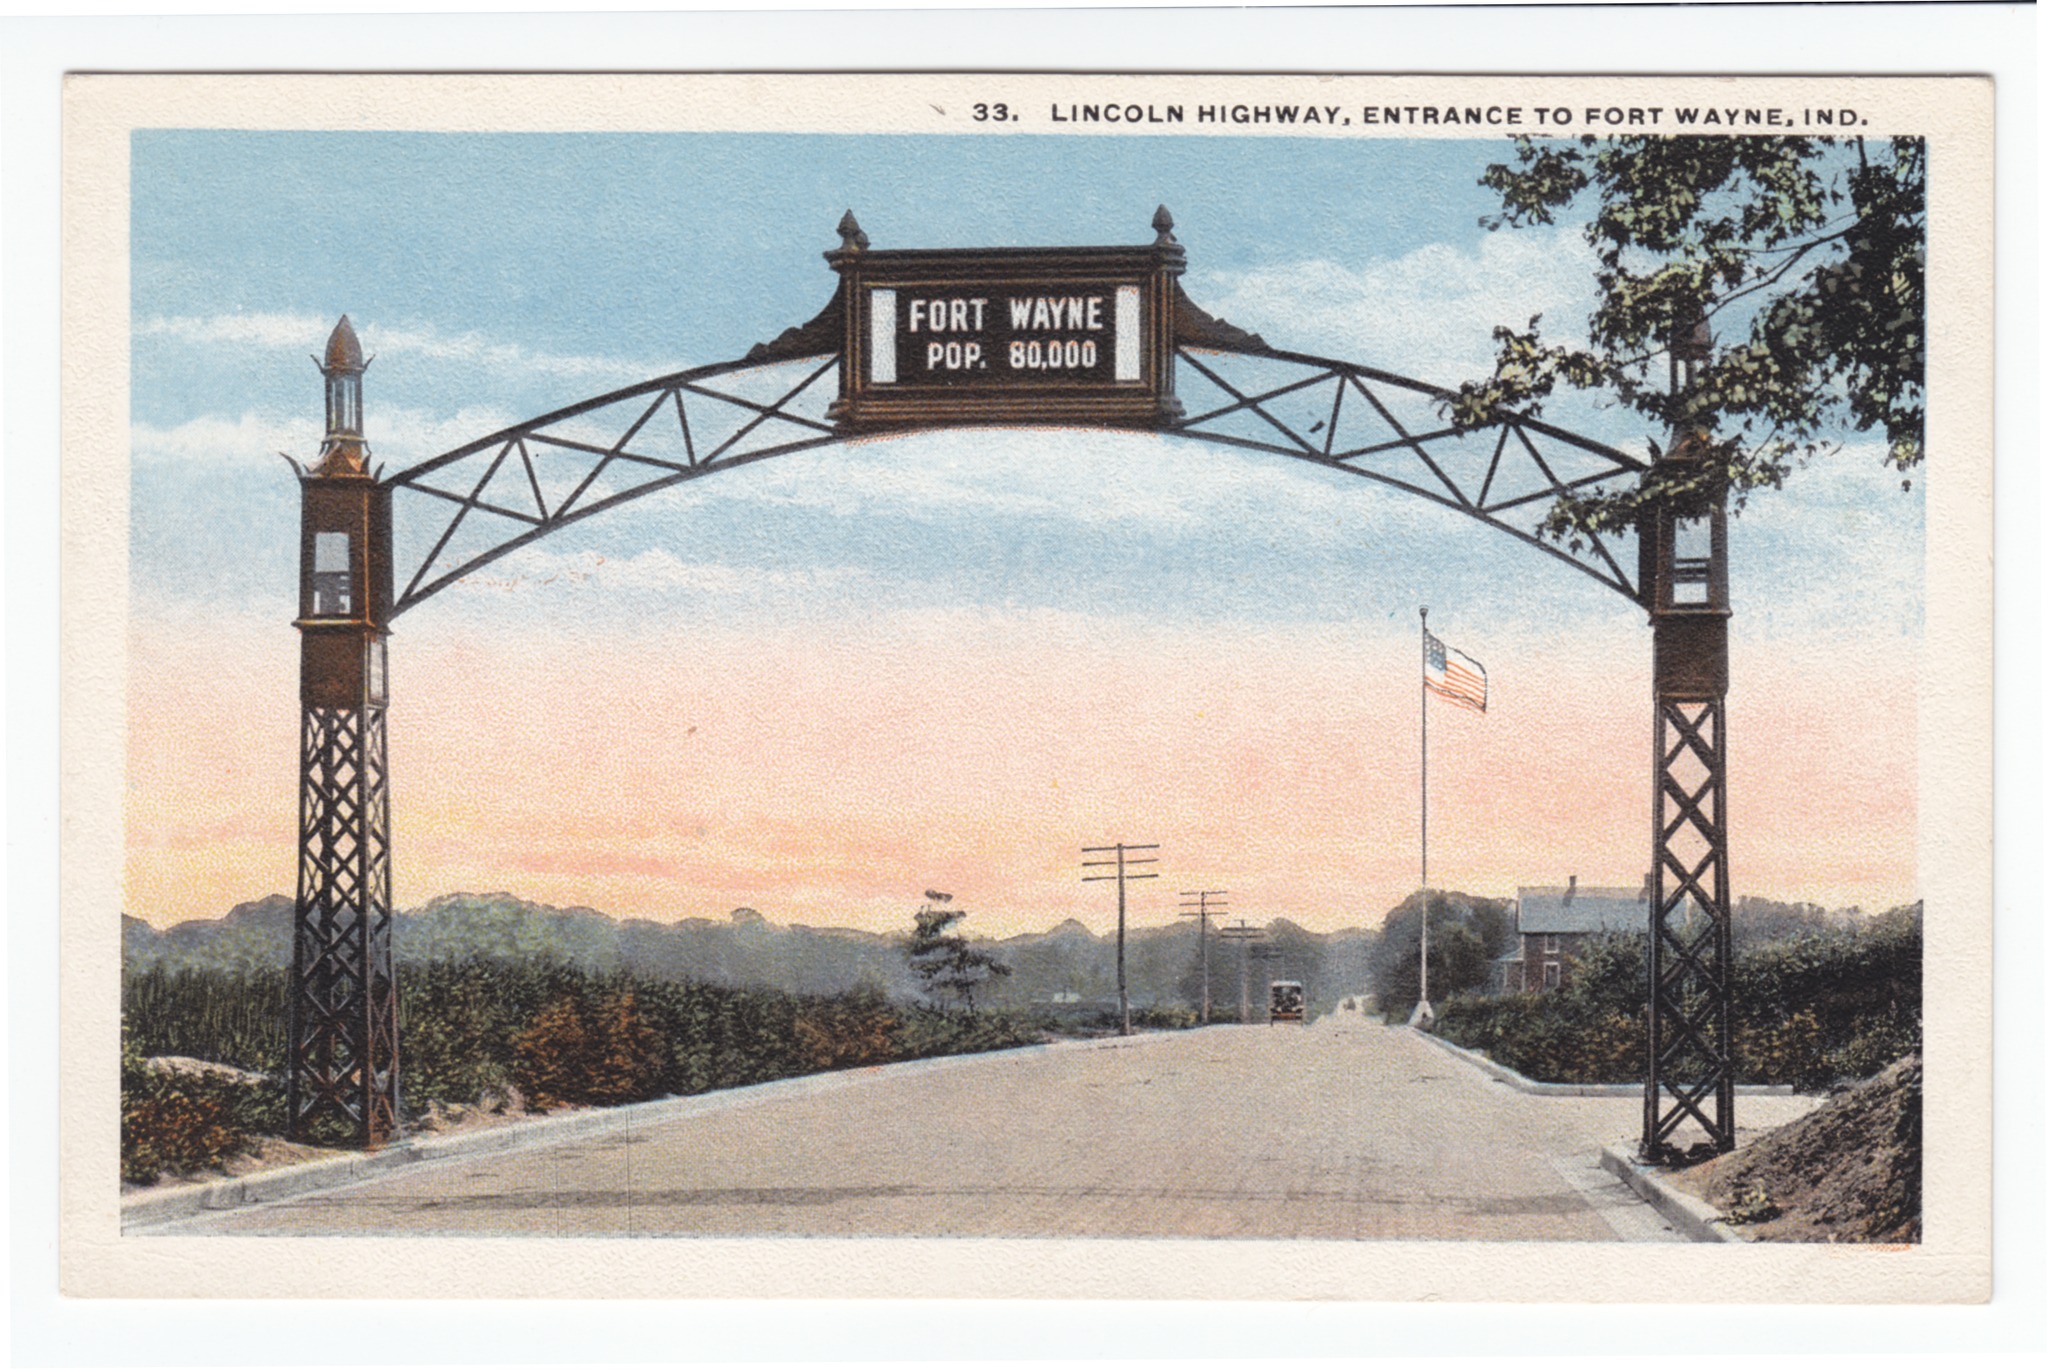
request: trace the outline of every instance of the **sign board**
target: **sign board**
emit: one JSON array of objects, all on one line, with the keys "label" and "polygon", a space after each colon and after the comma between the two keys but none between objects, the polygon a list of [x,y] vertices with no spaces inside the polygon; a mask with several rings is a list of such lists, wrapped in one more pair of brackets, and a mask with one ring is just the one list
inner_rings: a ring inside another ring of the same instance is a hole
[{"label": "sign board", "polygon": [[827,256],[842,278],[845,336],[840,396],[830,414],[843,427],[882,429],[931,424],[1072,424],[1155,428],[1177,422],[1182,412],[1173,395],[1173,331],[1175,280],[1184,268],[1184,250],[1163,232],[1160,242],[1142,247],[871,251],[854,243]]}]

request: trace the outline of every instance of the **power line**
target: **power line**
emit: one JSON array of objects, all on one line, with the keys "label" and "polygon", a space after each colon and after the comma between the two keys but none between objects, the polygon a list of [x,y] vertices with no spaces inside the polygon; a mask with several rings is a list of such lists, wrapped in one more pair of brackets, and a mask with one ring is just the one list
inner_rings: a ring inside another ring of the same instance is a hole
[{"label": "power line", "polygon": [[1115,872],[1082,876],[1084,882],[1116,879],[1118,892],[1117,956],[1117,984],[1121,1024],[1119,1033],[1126,1036],[1132,1033],[1126,977],[1125,939],[1126,931],[1126,881],[1131,880],[1157,878],[1157,872],[1130,874],[1129,867],[1156,864],[1157,857],[1132,857],[1127,854],[1136,851],[1157,851],[1158,844],[1133,844],[1119,843],[1112,846],[1082,849],[1084,856],[1114,853],[1114,859],[1082,861],[1083,870],[1115,866]]},{"label": "power line", "polygon": [[[1284,949],[1277,945],[1263,943],[1248,947],[1247,955],[1264,963],[1280,962],[1280,973],[1284,977],[1286,970]],[[1269,1010],[1271,1003],[1269,978]]]},{"label": "power line", "polygon": [[1217,936],[1224,939],[1240,942],[1240,1025],[1248,1024],[1250,1019],[1248,981],[1249,943],[1264,937],[1264,930],[1246,925],[1241,918],[1234,926],[1218,927]]},{"label": "power line", "polygon": [[1201,1023],[1205,1026],[1211,1023],[1211,1000],[1209,960],[1208,916],[1212,908],[1224,908],[1223,896],[1227,895],[1228,890],[1200,890],[1196,891],[1182,891],[1181,897],[1185,900],[1191,898],[1196,899],[1195,903],[1182,902],[1182,917],[1192,916],[1199,919],[1198,932],[1200,942],[1202,987]]}]

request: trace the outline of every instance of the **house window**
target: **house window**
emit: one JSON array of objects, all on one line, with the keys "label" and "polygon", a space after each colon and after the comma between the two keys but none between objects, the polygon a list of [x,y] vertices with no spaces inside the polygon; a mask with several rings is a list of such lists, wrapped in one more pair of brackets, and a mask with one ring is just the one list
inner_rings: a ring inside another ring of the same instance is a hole
[{"label": "house window", "polygon": [[313,601],[312,612],[314,616],[342,616],[350,613],[350,536],[344,532],[316,532],[314,536],[314,548],[312,581]]},{"label": "house window", "polygon": [[1543,938],[1543,951],[1548,954],[1557,954],[1560,948],[1558,934],[1545,934]]},{"label": "house window", "polygon": [[1561,982],[1561,966],[1557,961],[1545,962],[1543,980],[1545,989],[1554,989],[1559,987]]}]

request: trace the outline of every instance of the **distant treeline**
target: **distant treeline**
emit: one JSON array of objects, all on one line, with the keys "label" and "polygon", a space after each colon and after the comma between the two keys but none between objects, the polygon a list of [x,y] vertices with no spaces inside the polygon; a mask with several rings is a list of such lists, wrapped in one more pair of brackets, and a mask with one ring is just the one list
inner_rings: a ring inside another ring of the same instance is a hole
[{"label": "distant treeline", "polygon": [[[663,922],[614,918],[587,908],[555,908],[500,894],[439,897],[395,919],[394,954],[400,966],[478,959],[507,963],[549,962],[600,975],[628,975],[640,980],[831,995],[871,989],[898,1001],[915,1001],[921,988],[903,956],[912,910],[906,906],[902,933],[775,924],[749,908],[722,917]],[[1088,1017],[1111,1008],[1116,998],[1116,939],[1069,920],[1046,931],[975,941],[1011,968],[1011,975],[987,987],[979,1002],[993,1008]],[[1253,982],[1249,996],[1260,1004],[1269,977],[1304,980],[1313,1013],[1363,989],[1372,934],[1357,929],[1320,934],[1275,917],[1263,925],[1266,960],[1246,959],[1242,947],[1211,939],[1211,995],[1219,1020],[1237,1016],[1240,964]],[[124,922],[124,965],[132,975],[157,967],[256,973],[283,970],[291,956],[293,902],[273,896],[237,906],[222,919],[197,920],[159,931],[131,917]],[[1195,923],[1176,919],[1163,926],[1133,926],[1127,938],[1126,971],[1133,1006],[1139,1010],[1198,1007],[1203,993]],[[979,924],[971,915],[962,930],[974,937]]]}]

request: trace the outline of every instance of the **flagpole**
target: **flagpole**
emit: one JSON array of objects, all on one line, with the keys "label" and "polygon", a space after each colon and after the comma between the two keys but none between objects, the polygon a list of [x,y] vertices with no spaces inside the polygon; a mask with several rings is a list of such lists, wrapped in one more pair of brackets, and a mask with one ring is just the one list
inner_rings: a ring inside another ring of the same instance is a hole
[{"label": "flagpole", "polygon": [[1420,961],[1420,986],[1419,1013],[1428,1013],[1428,975],[1429,908],[1427,870],[1428,814],[1428,655],[1427,606],[1421,606],[1420,611],[1422,636],[1421,731],[1421,911],[1422,927]]}]

